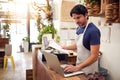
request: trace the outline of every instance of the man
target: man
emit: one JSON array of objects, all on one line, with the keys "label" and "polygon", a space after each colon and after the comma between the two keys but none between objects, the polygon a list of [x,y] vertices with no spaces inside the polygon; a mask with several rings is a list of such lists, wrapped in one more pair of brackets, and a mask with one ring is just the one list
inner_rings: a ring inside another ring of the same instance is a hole
[{"label": "man", "polygon": [[99,29],[91,22],[88,22],[88,12],[85,6],[79,4],[74,7],[73,8],[70,13],[70,15],[75,21],[78,26],[77,28],[76,35],[77,33],[77,38],[75,44],[68,46],[63,46],[63,49],[73,50],[77,49],[77,57],[76,66],[70,65],[66,66],[64,69],[65,72],[72,72],[80,70],[82,70],[86,73],[94,73],[97,69],[98,67],[97,66],[98,64],[96,63],[99,55],[100,41],[100,35],[101,37]]}]

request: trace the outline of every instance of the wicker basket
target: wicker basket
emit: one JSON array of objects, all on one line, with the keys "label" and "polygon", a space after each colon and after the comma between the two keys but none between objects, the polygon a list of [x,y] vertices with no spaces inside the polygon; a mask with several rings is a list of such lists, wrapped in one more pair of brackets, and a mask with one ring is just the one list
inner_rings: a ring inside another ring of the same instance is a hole
[{"label": "wicker basket", "polygon": [[119,11],[118,13],[119,9],[119,3],[112,3],[113,7],[113,22],[118,23],[119,21]]},{"label": "wicker basket", "polygon": [[96,5],[87,4],[88,14],[89,15],[98,15],[100,12],[100,6],[96,4]]}]

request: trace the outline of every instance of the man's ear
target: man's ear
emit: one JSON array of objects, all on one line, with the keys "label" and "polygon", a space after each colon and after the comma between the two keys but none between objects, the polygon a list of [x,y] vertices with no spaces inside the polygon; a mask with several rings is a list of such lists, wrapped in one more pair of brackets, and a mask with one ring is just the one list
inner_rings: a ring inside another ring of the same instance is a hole
[{"label": "man's ear", "polygon": [[86,13],[85,16],[86,19],[88,19],[88,13]]},{"label": "man's ear", "polygon": [[88,18],[88,14],[86,12],[85,16],[86,20]]}]

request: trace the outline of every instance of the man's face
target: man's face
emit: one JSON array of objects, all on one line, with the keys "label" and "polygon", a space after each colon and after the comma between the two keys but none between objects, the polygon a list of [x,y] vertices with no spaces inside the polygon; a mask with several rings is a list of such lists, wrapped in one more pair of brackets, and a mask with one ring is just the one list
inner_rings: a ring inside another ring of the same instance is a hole
[{"label": "man's face", "polygon": [[72,14],[72,17],[75,21],[77,25],[81,26],[85,26],[87,21],[87,15],[83,16],[85,15],[79,14],[74,14],[76,13]]}]

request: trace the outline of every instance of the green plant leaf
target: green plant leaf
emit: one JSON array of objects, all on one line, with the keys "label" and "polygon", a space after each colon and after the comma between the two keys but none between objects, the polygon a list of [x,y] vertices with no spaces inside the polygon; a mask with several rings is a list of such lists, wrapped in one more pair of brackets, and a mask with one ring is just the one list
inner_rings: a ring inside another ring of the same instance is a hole
[{"label": "green plant leaf", "polygon": [[41,42],[42,44],[42,36],[45,34],[52,34],[52,38],[54,38],[54,36],[57,32],[57,30],[53,27],[55,26],[45,25],[43,27],[39,32],[38,39],[40,44]]}]

